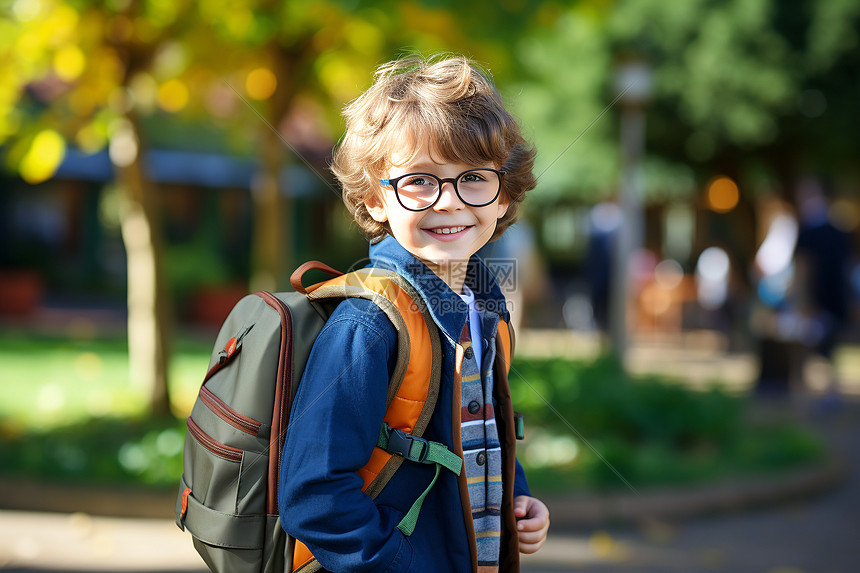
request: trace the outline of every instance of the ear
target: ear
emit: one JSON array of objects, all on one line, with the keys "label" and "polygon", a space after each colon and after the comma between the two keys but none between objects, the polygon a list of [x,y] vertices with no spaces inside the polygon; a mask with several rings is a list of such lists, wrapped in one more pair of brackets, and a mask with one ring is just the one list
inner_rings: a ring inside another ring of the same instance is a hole
[{"label": "ear", "polygon": [[386,204],[380,193],[376,192],[377,193],[372,193],[365,199],[364,204],[368,212],[373,219],[381,224],[388,221]]},{"label": "ear", "polygon": [[497,203],[497,219],[501,219],[506,213],[510,205],[510,200],[503,191],[500,195],[499,199]]}]

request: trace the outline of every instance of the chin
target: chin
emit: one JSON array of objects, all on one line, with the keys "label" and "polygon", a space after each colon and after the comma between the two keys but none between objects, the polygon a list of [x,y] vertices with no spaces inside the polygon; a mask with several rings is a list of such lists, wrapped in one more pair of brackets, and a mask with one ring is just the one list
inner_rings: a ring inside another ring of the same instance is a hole
[{"label": "chin", "polygon": [[428,251],[423,258],[439,266],[445,266],[453,263],[457,263],[463,261],[467,261],[471,256],[466,253],[445,251],[440,251],[435,249],[432,251]]}]

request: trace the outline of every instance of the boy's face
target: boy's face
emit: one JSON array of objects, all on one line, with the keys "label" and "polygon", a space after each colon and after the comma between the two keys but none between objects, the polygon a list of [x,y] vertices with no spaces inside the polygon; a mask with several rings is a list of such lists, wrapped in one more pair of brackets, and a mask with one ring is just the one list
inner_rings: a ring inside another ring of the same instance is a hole
[{"label": "boy's face", "polygon": [[[480,207],[475,207],[465,204],[457,195],[452,183],[447,182],[442,185],[440,198],[433,206],[422,211],[409,211],[398,202],[394,189],[389,186],[381,187],[378,193],[366,200],[365,204],[371,216],[380,223],[387,221],[394,237],[401,245],[418,258],[435,266],[446,267],[466,261],[492,237],[496,227],[497,219],[503,216],[507,210],[509,202],[502,192],[493,203]],[[410,173],[429,173],[441,178],[455,178],[465,171],[477,168],[493,168],[492,162],[482,165],[472,165],[461,163],[438,163],[430,154],[425,144],[412,159],[401,153],[392,154],[393,165],[385,176],[390,179]],[[449,234],[442,234],[443,228]]]}]

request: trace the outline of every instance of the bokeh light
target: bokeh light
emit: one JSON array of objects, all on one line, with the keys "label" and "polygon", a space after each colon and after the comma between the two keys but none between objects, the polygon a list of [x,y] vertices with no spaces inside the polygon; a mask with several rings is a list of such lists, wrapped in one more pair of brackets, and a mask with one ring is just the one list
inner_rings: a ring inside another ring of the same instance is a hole
[{"label": "bokeh light", "polygon": [[663,289],[671,290],[677,287],[682,283],[684,276],[683,269],[679,262],[671,259],[666,259],[657,264],[654,270],[654,278],[656,283]]},{"label": "bokeh light", "polygon": [[855,202],[842,198],[834,201],[828,210],[828,217],[832,224],[844,232],[854,232],[860,225],[860,210]]},{"label": "bokeh light", "polygon": [[20,174],[25,181],[32,184],[39,183],[51,177],[54,173],[65,155],[65,142],[61,135],[53,130],[48,129],[40,132],[34,138],[28,151],[20,164]]},{"label": "bokeh light", "polygon": [[159,86],[157,96],[160,107],[166,111],[173,113],[180,111],[187,105],[189,98],[189,93],[188,89],[184,83],[177,79],[171,79]]},{"label": "bokeh light", "polygon": [[702,307],[709,310],[714,310],[722,306],[727,301],[729,279],[731,266],[728,254],[722,249],[718,247],[709,247],[702,252],[698,259],[696,266],[697,298]]},{"label": "bokeh light", "polygon": [[708,186],[707,195],[709,208],[718,213],[727,213],[736,207],[739,201],[739,190],[737,184],[730,178],[723,175],[712,180]]},{"label": "bokeh light", "polygon": [[53,61],[53,67],[55,72],[59,78],[67,82],[75,81],[84,71],[86,64],[86,58],[82,50],[78,47],[74,45],[69,45],[63,47],[55,53]]},{"label": "bokeh light", "polygon": [[271,97],[274,93],[277,87],[277,79],[272,71],[266,68],[261,67],[253,70],[247,75],[245,83],[246,91],[251,99],[261,100],[265,100]]}]

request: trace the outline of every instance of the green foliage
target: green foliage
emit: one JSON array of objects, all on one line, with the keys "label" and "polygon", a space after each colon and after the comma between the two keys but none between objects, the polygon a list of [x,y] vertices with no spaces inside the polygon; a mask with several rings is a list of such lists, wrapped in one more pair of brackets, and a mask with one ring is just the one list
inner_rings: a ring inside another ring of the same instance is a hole
[{"label": "green foliage", "polygon": [[[713,389],[706,392],[692,391],[655,377],[631,380],[608,358],[588,363],[557,359],[516,359],[510,373],[513,402],[526,419],[526,441],[520,444],[519,457],[529,471],[530,484],[536,489],[617,489],[625,487],[612,468],[636,487],[713,480],[727,475],[781,470],[816,461],[824,454],[820,441],[804,429],[785,422],[750,423],[746,414],[747,400]],[[43,479],[128,483],[174,486],[181,469],[182,422],[171,420],[142,420],[144,397],[128,384],[125,339],[25,337],[2,336],[0,340],[0,361],[4,366],[4,374],[17,383],[0,385],[0,456],[3,475]],[[174,367],[173,407],[179,417],[187,416],[209,359],[209,342],[181,339]]]},{"label": "green foliage", "polygon": [[[742,175],[753,167],[786,184],[804,168],[857,171],[849,150],[857,147],[856,132],[844,127],[857,122],[858,88],[844,78],[855,77],[860,69],[857,52],[860,5],[850,0],[814,3],[765,0],[693,0],[673,3],[656,0],[619,0],[609,3],[581,3],[557,9],[558,14],[533,33],[525,34],[515,53],[520,76],[503,92],[514,94],[518,115],[533,133],[538,150],[537,171],[541,176],[533,198],[553,203],[564,196],[588,203],[613,194],[618,182],[619,133],[616,120],[625,102],[613,102],[619,90],[613,76],[621,60],[632,56],[648,63],[653,71],[653,90],[646,109],[647,136],[643,175],[646,200],[666,201],[695,194],[697,183],[717,173],[733,172]],[[741,188],[755,190],[758,180],[741,177]]]},{"label": "green foliage", "polygon": [[[656,377],[631,379],[608,357],[587,364],[561,360],[516,359],[511,371],[512,399],[526,418],[527,436],[521,459],[536,477],[536,486],[552,488],[552,484],[585,489],[616,489],[626,487],[613,468],[635,487],[660,484],[697,482],[737,474],[775,471],[810,463],[820,459],[824,451],[821,442],[806,430],[784,421],[754,424],[748,420],[746,399],[728,394],[716,388],[702,392],[690,390]],[[573,456],[555,436],[565,436],[572,444]]]},{"label": "green foliage", "polygon": [[[180,471],[184,420],[144,418],[146,402],[143,388],[132,387],[128,382],[127,342],[122,336],[94,338],[87,323],[70,324],[70,336],[0,335],[0,362],[3,366],[4,380],[15,381],[0,386],[0,475],[62,481],[105,483],[130,483],[174,486]],[[182,337],[176,344],[176,358],[172,364],[173,405],[178,417],[185,419],[208,363],[210,344]]]},{"label": "green foliage", "polygon": [[[95,325],[79,320],[69,324],[68,337],[51,337],[21,334],[0,336],[0,357],[4,383],[0,385],[0,422],[10,435],[49,431],[60,425],[79,424],[90,418],[116,417],[138,417],[146,414],[146,388],[129,384],[127,340],[124,335],[94,339]],[[208,364],[211,341],[202,342],[181,338],[174,343],[174,359],[171,365],[171,391],[175,412],[181,416],[187,414]]]},{"label": "green foliage", "polygon": [[512,107],[532,135],[538,149],[535,173],[539,176],[535,197],[549,200],[572,195],[591,200],[598,194],[608,194],[615,182],[619,166],[611,115],[600,117],[608,102],[604,98],[610,78],[612,63],[611,51],[599,20],[583,9],[564,14],[539,34],[522,39],[518,60],[524,72],[523,78],[506,91],[516,95],[512,100]]},{"label": "green foliage", "polygon": [[138,420],[123,418],[94,418],[73,424],[36,432],[20,434],[8,426],[0,426],[0,456],[4,461],[2,473],[8,477],[38,477],[45,480],[69,482],[112,483],[134,482],[151,485],[166,485],[175,483],[182,470],[182,452],[184,436],[184,422],[173,420]]},{"label": "green foliage", "polygon": [[197,239],[187,243],[172,246],[166,251],[165,265],[169,281],[178,299],[184,301],[197,287],[214,286],[226,284],[232,278],[227,264],[223,255],[218,253],[211,241]]}]

